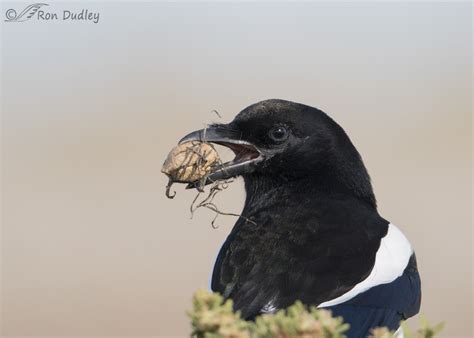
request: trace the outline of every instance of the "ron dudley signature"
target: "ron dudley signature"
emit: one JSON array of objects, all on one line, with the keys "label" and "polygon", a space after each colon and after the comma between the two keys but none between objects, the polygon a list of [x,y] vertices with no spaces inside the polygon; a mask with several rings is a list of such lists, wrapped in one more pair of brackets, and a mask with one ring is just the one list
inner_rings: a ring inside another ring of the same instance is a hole
[{"label": "ron dudley signature", "polygon": [[61,11],[53,11],[49,8],[49,4],[43,3],[37,3],[30,5],[18,12],[14,8],[8,9],[5,13],[5,22],[22,22],[31,20],[44,21],[86,21],[94,23],[98,23],[100,19],[100,13],[92,11],[88,9],[82,9],[76,10],[64,9]]}]

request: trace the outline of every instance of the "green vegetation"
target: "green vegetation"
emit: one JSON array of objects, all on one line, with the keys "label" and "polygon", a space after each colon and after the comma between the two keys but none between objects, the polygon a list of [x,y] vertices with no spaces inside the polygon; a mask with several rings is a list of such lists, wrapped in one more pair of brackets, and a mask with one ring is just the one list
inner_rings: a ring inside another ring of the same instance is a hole
[{"label": "green vegetation", "polygon": [[[249,322],[242,319],[239,313],[233,311],[231,299],[224,302],[222,295],[201,290],[195,293],[193,299],[193,308],[188,314],[191,319],[192,331],[192,337],[203,338],[324,338],[344,338],[349,325],[344,323],[342,317],[333,317],[329,311],[312,307],[308,309],[299,301],[285,310],[281,310],[273,314],[265,314],[258,316],[254,322]],[[410,332],[404,323],[401,323],[405,338],[431,338],[442,329],[442,323],[430,328],[426,321],[422,321],[422,327],[415,332]],[[394,333],[385,328],[377,328],[371,333],[370,338],[392,338]]]}]

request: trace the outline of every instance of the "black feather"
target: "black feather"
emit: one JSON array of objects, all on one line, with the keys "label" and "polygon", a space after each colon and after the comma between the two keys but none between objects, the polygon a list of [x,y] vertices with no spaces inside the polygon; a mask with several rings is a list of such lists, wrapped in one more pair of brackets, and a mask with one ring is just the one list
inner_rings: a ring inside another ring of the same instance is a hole
[{"label": "black feather", "polygon": [[[370,274],[381,239],[387,234],[389,223],[378,214],[369,176],[360,156],[344,130],[325,113],[315,108],[283,100],[267,100],[246,108],[226,127],[238,132],[243,139],[273,155],[253,172],[244,175],[246,198],[242,216],[235,225],[220,251],[213,272],[212,289],[234,300],[235,310],[240,310],[244,318],[252,319],[270,304],[278,308],[284,308],[299,300],[308,305],[317,305],[337,297],[350,290]],[[268,137],[268,130],[277,125],[281,125],[291,131],[287,141],[278,145]],[[374,313],[370,316],[380,317],[380,313]]]}]

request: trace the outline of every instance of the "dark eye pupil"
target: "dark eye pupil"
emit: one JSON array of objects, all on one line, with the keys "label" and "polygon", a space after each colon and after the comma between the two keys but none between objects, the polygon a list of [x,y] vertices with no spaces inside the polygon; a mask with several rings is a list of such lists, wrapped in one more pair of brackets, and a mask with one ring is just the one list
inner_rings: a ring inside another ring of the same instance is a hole
[{"label": "dark eye pupil", "polygon": [[283,127],[277,127],[273,129],[271,135],[275,140],[280,140],[285,138],[287,133],[287,130]]}]

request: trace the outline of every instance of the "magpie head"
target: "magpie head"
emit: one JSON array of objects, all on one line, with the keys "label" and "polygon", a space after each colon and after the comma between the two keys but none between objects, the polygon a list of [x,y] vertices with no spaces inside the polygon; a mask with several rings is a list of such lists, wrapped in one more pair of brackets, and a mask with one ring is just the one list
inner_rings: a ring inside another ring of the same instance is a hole
[{"label": "magpie head", "polygon": [[267,179],[280,184],[303,181],[324,190],[351,193],[375,207],[375,201],[369,177],[359,154],[342,128],[333,120],[319,109],[293,102],[273,99],[254,104],[241,111],[230,124],[214,124],[205,129],[194,132],[184,137],[180,142],[195,140],[210,142],[228,147],[236,154],[235,159],[222,165],[209,176],[209,182],[242,175],[246,181]]}]

